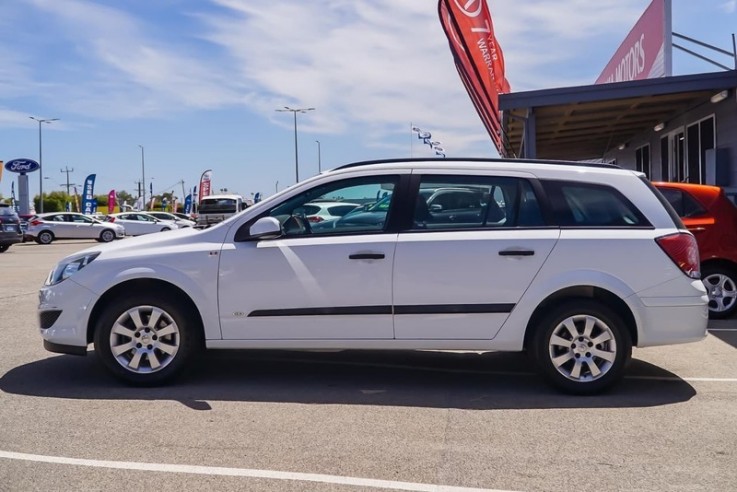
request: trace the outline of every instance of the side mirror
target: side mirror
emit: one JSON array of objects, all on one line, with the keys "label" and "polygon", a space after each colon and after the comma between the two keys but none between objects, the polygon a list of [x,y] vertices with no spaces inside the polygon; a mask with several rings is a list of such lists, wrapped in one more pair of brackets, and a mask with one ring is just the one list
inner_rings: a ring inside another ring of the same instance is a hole
[{"label": "side mirror", "polygon": [[429,210],[432,212],[439,212],[443,210],[443,209],[442,205],[438,204],[432,204],[431,206],[430,204]]},{"label": "side mirror", "polygon": [[273,217],[262,217],[251,226],[249,230],[250,239],[273,239],[282,236],[282,227],[278,220]]}]

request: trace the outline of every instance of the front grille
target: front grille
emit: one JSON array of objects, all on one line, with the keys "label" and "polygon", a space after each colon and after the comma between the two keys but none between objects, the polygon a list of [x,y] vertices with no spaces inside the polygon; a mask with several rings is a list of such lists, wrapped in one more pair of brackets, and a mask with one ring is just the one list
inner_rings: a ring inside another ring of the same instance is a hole
[{"label": "front grille", "polygon": [[41,329],[46,329],[51,328],[56,321],[58,319],[62,312],[61,310],[50,310],[48,311],[43,311],[39,313],[39,321]]}]

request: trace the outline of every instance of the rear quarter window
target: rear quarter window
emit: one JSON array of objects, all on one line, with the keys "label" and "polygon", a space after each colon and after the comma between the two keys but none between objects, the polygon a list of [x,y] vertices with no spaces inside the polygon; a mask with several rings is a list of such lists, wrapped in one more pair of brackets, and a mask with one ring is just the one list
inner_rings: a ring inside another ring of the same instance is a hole
[{"label": "rear quarter window", "polygon": [[651,227],[650,223],[640,211],[621,193],[612,186],[589,183],[558,181],[548,181],[543,184],[551,201],[556,222],[563,227]]}]

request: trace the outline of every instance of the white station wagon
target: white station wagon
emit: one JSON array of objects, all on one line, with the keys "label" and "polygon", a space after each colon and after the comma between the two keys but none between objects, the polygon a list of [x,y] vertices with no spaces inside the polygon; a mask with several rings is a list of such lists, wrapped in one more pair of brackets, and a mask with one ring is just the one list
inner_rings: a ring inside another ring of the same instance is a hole
[{"label": "white station wagon", "polygon": [[[48,351],[85,355],[91,343],[102,362],[115,376],[137,385],[161,384],[183,371],[200,349],[319,349],[527,351],[547,379],[565,391],[582,394],[599,392],[621,379],[633,348],[698,341],[706,337],[707,295],[700,278],[697,244],[668,204],[642,174],[605,165],[470,159],[380,161],[351,164],[299,183],[206,230],[187,229],[98,246],[67,257],[52,270],[40,293],[40,332]],[[315,229],[305,217],[305,203],[339,199],[366,206],[335,227]],[[479,199],[461,201],[463,205],[428,206],[426,199],[439,189],[471,189]]]}]

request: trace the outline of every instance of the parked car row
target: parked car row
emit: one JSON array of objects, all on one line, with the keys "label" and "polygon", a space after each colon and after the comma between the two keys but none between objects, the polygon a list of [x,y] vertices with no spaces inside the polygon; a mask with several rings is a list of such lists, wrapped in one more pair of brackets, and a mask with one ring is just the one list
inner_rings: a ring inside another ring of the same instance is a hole
[{"label": "parked car row", "polygon": [[160,212],[137,212],[119,213],[107,215],[101,214],[88,215],[72,212],[53,212],[27,216],[22,220],[9,206],[1,206],[0,217],[12,217],[0,220],[17,225],[18,233],[13,232],[20,238],[8,238],[8,231],[15,230],[17,226],[2,226],[3,233],[0,237],[0,252],[6,251],[11,243],[32,240],[40,244],[48,244],[59,239],[94,239],[100,242],[109,242],[127,236],[134,236],[194,226],[194,221],[168,213]]}]

